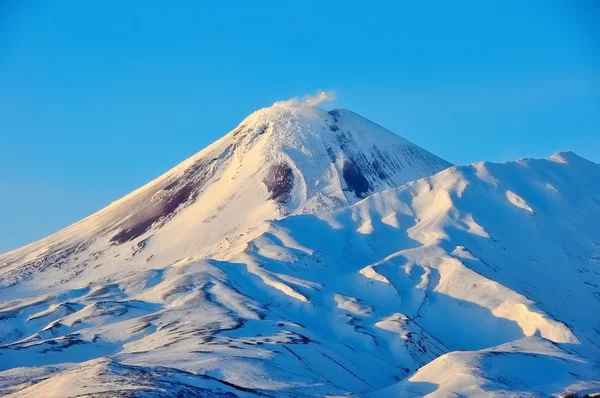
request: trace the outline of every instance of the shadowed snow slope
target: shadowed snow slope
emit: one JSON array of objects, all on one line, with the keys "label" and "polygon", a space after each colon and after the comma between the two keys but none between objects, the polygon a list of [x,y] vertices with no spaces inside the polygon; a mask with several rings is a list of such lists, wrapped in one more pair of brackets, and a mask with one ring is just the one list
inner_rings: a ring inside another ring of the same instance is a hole
[{"label": "shadowed snow slope", "polygon": [[349,111],[330,111],[282,104],[253,113],[230,134],[163,176],[98,213],[46,239],[0,257],[0,392],[12,397],[189,396],[485,396],[540,397],[571,392],[590,393],[600,389],[600,229],[600,166],[567,152],[545,159],[455,167]]}]

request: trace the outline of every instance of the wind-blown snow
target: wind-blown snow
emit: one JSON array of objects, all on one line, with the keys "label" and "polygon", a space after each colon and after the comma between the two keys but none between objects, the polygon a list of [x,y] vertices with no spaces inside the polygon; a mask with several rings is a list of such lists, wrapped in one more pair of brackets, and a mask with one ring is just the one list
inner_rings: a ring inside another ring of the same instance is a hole
[{"label": "wind-blown snow", "polygon": [[600,390],[600,229],[600,166],[567,152],[546,159],[455,167],[348,110],[325,111],[311,106],[289,106],[282,103],[250,115],[231,133],[159,178],[90,217],[39,242],[0,256],[0,390],[9,397],[144,396],[475,396],[548,396],[570,392],[591,393]]},{"label": "wind-blown snow", "polygon": [[297,106],[318,107],[324,103],[333,101],[336,99],[336,95],[334,91],[320,91],[311,96],[305,96],[300,99],[296,97],[285,101],[279,101],[274,103],[274,106]]}]

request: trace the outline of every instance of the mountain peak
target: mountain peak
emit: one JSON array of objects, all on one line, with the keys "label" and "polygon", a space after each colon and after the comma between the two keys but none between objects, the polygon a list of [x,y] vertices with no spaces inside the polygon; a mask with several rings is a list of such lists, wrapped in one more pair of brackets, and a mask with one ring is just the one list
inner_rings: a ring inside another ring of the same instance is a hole
[{"label": "mountain peak", "polygon": [[[545,396],[561,396],[576,387],[580,396],[597,388],[600,339],[593,314],[599,312],[598,234],[600,167],[568,152],[543,160],[527,159],[499,164],[487,162],[444,169],[449,163],[349,110],[319,110],[310,99],[280,103],[253,113],[228,134],[168,172],[97,213],[41,241],[0,256],[0,383],[10,396],[95,396],[100,395],[155,396],[397,396],[510,394],[521,397],[534,391]],[[545,368],[543,378],[539,377],[531,368]]]},{"label": "mountain peak", "polygon": [[592,164],[596,165],[593,162],[580,156],[576,153],[572,151],[569,150],[565,151],[561,151],[554,154],[548,158],[548,160],[559,163],[570,163],[575,162]]},{"label": "mountain peak", "polygon": [[[339,201],[344,204],[352,203],[379,189],[398,186],[411,180],[431,175],[451,165],[414,144],[353,112],[341,109],[328,111],[315,107],[281,102],[253,113],[228,135],[232,140],[237,154],[256,167],[268,166],[278,171],[268,174],[289,176],[290,182],[286,184],[291,191],[295,183],[303,189],[295,191],[293,196],[300,207],[316,197]],[[268,176],[264,181],[268,189],[269,183]],[[332,202],[325,207],[331,208]]]},{"label": "mountain peak", "polygon": [[[190,255],[205,257],[242,250],[247,240],[260,231],[265,221],[300,213],[321,213],[354,203],[377,191],[401,185],[412,180],[430,176],[450,166],[447,162],[376,124],[350,111],[338,109],[327,111],[304,103],[285,101],[257,111],[248,116],[231,132],[163,175],[86,219],[32,246],[42,248],[77,248],[84,241],[102,241],[111,246],[133,245],[154,246],[150,263],[168,263]],[[9,254],[18,256],[19,250]]]}]

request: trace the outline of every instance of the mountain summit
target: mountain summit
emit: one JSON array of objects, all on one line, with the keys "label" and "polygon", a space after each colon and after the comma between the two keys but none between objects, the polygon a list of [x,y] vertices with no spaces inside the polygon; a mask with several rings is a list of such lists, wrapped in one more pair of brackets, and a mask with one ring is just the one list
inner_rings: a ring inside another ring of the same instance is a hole
[{"label": "mountain summit", "polygon": [[[160,177],[82,221],[34,244],[7,254],[4,258],[19,258],[12,273],[0,285],[14,282],[30,271],[47,266],[46,258],[71,252],[93,252],[95,257],[103,256],[107,251],[121,253],[119,246],[144,245],[151,264],[165,264],[199,252],[207,257],[216,256],[223,259],[227,254],[244,247],[248,237],[260,232],[263,222],[291,214],[306,213],[321,213],[354,203],[372,193],[401,185],[409,181],[435,174],[451,164],[376,124],[350,111],[344,110],[327,111],[303,104],[280,102],[252,113],[231,132]],[[133,259],[128,248],[125,258]]]},{"label": "mountain summit", "polygon": [[12,397],[369,397],[541,397],[600,392],[600,228],[600,166],[571,153],[559,153],[547,159],[455,166],[348,110],[327,111],[289,100],[258,111],[221,139],[158,178],[93,215],[45,239],[0,256],[0,395]]}]

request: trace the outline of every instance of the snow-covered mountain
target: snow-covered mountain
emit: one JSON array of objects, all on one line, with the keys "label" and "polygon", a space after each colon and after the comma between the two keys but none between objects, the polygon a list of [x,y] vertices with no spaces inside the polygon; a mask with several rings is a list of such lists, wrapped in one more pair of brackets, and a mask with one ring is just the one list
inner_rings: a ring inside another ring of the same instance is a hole
[{"label": "snow-covered mountain", "polygon": [[[0,286],[7,286],[26,278],[33,272],[59,273],[53,281],[62,285],[74,276],[94,281],[102,275],[111,275],[126,263],[128,269],[164,266],[185,257],[201,253],[205,257],[225,258],[243,249],[250,238],[262,233],[264,220],[277,219],[289,214],[325,212],[354,203],[372,193],[440,172],[450,164],[383,128],[349,111],[343,110],[326,111],[307,106],[276,103],[249,116],[233,131],[160,177],[95,214],[47,238],[1,257],[4,273]],[[116,255],[121,256],[118,261],[112,261]],[[78,256],[79,262],[70,261]]]},{"label": "snow-covered mountain", "polygon": [[279,103],[251,114],[236,129],[169,172],[95,214],[43,240],[0,256],[0,394],[18,397],[179,396],[496,396],[546,396],[571,392],[590,393],[600,390],[600,175],[600,166],[567,152],[545,159],[456,167],[362,117],[345,110],[326,111],[301,104]]}]

